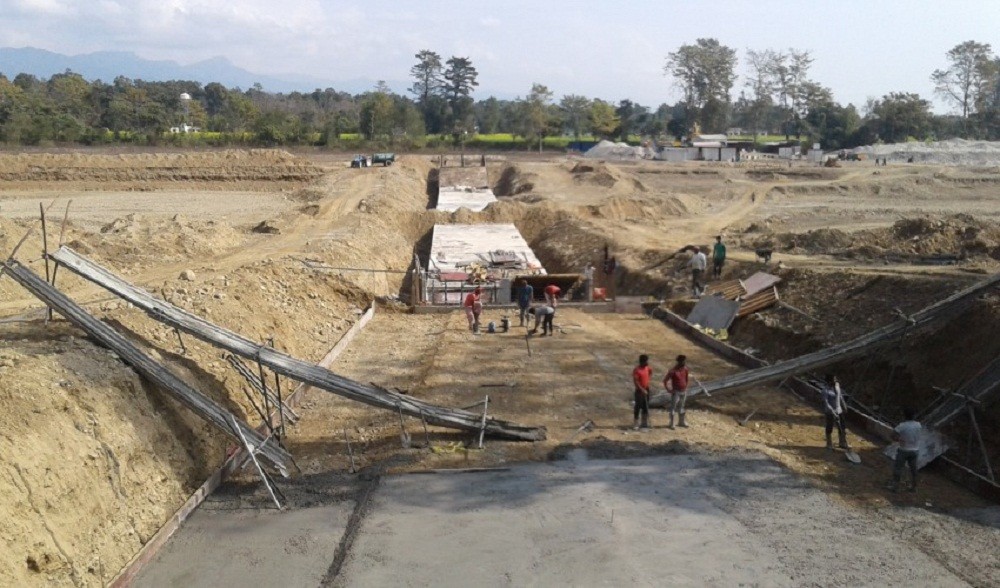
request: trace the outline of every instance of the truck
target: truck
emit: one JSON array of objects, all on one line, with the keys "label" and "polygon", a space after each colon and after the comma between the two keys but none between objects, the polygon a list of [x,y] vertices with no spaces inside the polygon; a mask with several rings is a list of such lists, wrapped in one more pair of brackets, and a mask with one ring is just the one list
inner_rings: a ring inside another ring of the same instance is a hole
[{"label": "truck", "polygon": [[376,153],[372,155],[371,161],[371,165],[381,164],[384,166],[389,166],[393,164],[395,160],[395,154],[390,152],[386,152],[382,153]]}]

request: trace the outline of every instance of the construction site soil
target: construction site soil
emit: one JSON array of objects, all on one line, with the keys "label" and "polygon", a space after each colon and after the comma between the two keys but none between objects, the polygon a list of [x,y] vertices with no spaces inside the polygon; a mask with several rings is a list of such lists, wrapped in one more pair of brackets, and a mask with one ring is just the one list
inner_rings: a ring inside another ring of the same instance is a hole
[{"label": "construction site soil", "polygon": [[[686,352],[700,381],[707,381],[739,370],[649,316],[559,310],[556,337],[532,340],[529,355],[523,330],[479,337],[466,331],[463,314],[410,314],[408,269],[415,253],[426,260],[431,228],[438,223],[514,223],[550,272],[574,272],[601,260],[606,245],[618,261],[617,294],[659,300],[679,311],[691,307],[684,245],[708,246],[718,234],[730,245],[724,278],[746,277],[760,269],[780,275],[781,306],[736,321],[729,342],[768,360],[788,358],[855,337],[932,303],[1000,268],[1000,169],[856,163],[833,169],[803,164],[608,163],[555,156],[487,159],[487,174],[500,201],[479,213],[428,210],[435,157],[403,156],[391,168],[349,169],[347,155],[254,150],[139,154],[76,152],[0,155],[0,250],[6,255],[30,232],[15,257],[43,275],[39,204],[47,210],[47,246],[66,244],[169,302],[259,342],[268,341],[293,356],[318,362],[374,299],[377,315],[331,368],[340,374],[447,406],[469,406],[490,395],[489,413],[503,419],[548,427],[548,440],[532,443],[488,440],[483,450],[466,447],[470,436],[406,420],[411,447],[400,448],[400,418],[315,389],[307,393],[286,443],[309,481],[350,469],[345,433],[364,472],[397,472],[565,459],[577,447],[600,459],[738,452],[761,454],[847,510],[855,530],[871,525],[968,585],[1000,584],[1000,524],[994,506],[938,474],[931,464],[916,495],[892,495],[883,490],[889,468],[877,440],[851,434],[864,463],[857,467],[823,448],[822,416],[786,390],[767,385],[697,400],[690,411],[691,429],[670,431],[655,412],[652,433],[631,432],[631,368],[640,352],[651,355],[657,382],[675,355]],[[231,442],[59,317],[45,322],[44,306],[9,278],[0,277],[0,517],[0,585],[101,585],[111,580],[225,457]],[[994,291],[933,332],[913,334],[882,353],[834,367],[851,396],[894,423],[905,405],[923,406],[1000,355],[1000,296]],[[55,277],[58,287],[196,387],[252,423],[259,422],[243,391],[246,384],[214,348],[176,332],[65,270]],[[992,463],[1000,463],[1000,412],[996,403],[982,406],[978,415]],[[957,440],[957,457],[981,472],[978,450],[968,451],[969,426],[960,420],[944,432]],[[346,577],[363,583],[365,567],[346,554]],[[775,250],[769,266],[757,260],[754,249],[766,246]],[[892,569],[867,583],[893,583]],[[503,311],[487,309],[487,320],[498,320]],[[800,534],[811,533],[806,509]]]}]

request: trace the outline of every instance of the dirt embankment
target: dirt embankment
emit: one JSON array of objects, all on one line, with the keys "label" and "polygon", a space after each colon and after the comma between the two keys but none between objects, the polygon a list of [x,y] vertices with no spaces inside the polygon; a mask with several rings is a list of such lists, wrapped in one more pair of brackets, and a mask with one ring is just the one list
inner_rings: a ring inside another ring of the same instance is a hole
[{"label": "dirt embankment", "polygon": [[281,150],[254,149],[188,153],[121,155],[96,155],[80,153],[45,154],[0,154],[0,180],[7,190],[53,188],[70,185],[76,189],[106,189],[109,184],[117,184],[119,189],[148,191],[166,187],[196,183],[199,189],[205,189],[207,184],[218,184],[220,189],[233,189],[236,184],[272,190],[276,184],[294,184],[316,179],[323,174],[323,169]]},{"label": "dirt embankment", "polygon": [[[9,522],[0,536],[0,585],[100,585],[111,579],[224,457],[227,439],[159,391],[145,384],[122,362],[58,318],[53,322],[5,323],[0,330],[0,471],[0,514]],[[426,211],[426,163],[418,160],[384,169],[335,171],[293,193],[287,211],[271,220],[278,232],[264,235],[223,222],[150,215],[110,218],[99,233],[69,225],[65,242],[155,294],[220,325],[262,342],[272,337],[278,348],[297,357],[318,360],[344,333],[373,298],[395,296],[402,288],[404,275],[370,272],[309,270],[301,261],[302,256],[336,268],[405,269],[412,260],[413,245],[429,228],[436,215]],[[214,348],[185,336],[183,349],[174,331],[63,270],[58,284],[97,316],[110,323],[192,385],[253,423],[258,421],[242,390],[246,385]],[[0,290],[6,316],[42,307],[9,279],[1,279]],[[32,222],[0,219],[0,245],[8,252]],[[37,228],[17,256],[41,274],[41,241]],[[57,239],[59,227],[49,226],[50,247]]]},{"label": "dirt embankment", "polygon": [[777,251],[798,255],[830,255],[837,258],[876,261],[888,260],[899,261],[939,260],[946,261],[1000,260],[1000,223],[977,219],[968,215],[954,215],[941,218],[921,217],[900,219],[888,227],[850,232],[838,229],[817,229],[802,233],[789,232],[756,234],[750,231],[738,241],[747,248],[772,248]]}]

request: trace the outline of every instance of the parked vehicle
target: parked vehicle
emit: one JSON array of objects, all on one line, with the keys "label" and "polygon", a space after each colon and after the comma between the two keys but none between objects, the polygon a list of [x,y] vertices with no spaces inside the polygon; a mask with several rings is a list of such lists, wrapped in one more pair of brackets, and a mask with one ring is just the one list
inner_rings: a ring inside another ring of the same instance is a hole
[{"label": "parked vehicle", "polygon": [[359,154],[354,157],[351,162],[351,168],[360,168],[369,167],[370,165],[367,157]]},{"label": "parked vehicle", "polygon": [[371,161],[372,165],[378,164],[380,163],[384,166],[389,166],[393,164],[395,160],[395,154],[387,152],[385,153],[376,153],[372,156]]}]

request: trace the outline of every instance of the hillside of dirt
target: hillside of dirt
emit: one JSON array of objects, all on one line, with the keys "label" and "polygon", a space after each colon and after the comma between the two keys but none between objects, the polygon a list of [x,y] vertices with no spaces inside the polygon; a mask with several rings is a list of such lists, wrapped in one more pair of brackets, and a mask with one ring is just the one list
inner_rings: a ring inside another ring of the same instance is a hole
[{"label": "hillside of dirt", "polygon": [[[523,364],[523,337],[480,345],[460,328],[463,316],[405,318],[413,256],[426,257],[434,223],[514,223],[550,272],[578,272],[587,262],[599,264],[606,246],[622,266],[615,278],[620,294],[682,300],[688,297],[685,245],[708,245],[719,234],[731,245],[726,277],[744,277],[764,268],[782,275],[781,297],[811,317],[775,308],[744,320],[732,341],[769,359],[787,357],[849,338],[932,303],[996,267],[1000,213],[991,170],[953,170],[916,166],[822,168],[719,164],[613,163],[560,156],[487,161],[487,176],[500,200],[480,213],[428,211],[432,158],[405,155],[389,168],[351,169],[328,154],[229,151],[200,153],[0,155],[0,237],[0,251],[8,252],[31,230],[16,258],[44,276],[38,203],[48,208],[48,247],[64,243],[158,296],[232,330],[301,358],[319,360],[375,299],[388,326],[346,358],[348,373],[447,403],[473,403],[484,393],[462,382],[496,383],[491,375],[462,376],[482,361],[511,360],[509,371],[531,392],[498,391],[497,414],[550,427],[554,442],[535,445],[495,443],[486,463],[560,456],[574,429],[594,414],[627,409],[625,397],[593,395],[616,386],[640,349],[656,348],[658,367],[682,345],[679,339],[650,341],[639,317],[599,320],[580,315],[566,320],[567,329],[593,330],[593,337],[563,349],[556,345],[548,379],[558,390],[540,390]],[[45,324],[42,305],[10,279],[0,277],[0,496],[0,514],[11,523],[0,535],[0,585],[99,585],[113,577],[222,459],[230,442],[60,319]],[[904,399],[922,400],[999,352],[990,335],[1000,324],[995,298],[986,298],[931,337],[907,340],[899,353],[875,357],[868,366],[837,366],[859,397],[892,413]],[[62,269],[56,285],[199,389],[252,422],[257,422],[242,381],[215,349],[175,332]],[[367,463],[397,459],[399,434],[394,417],[321,393],[304,410],[320,409],[318,420],[305,419],[293,432],[295,451],[310,468],[343,467],[338,427],[353,427]],[[807,449],[793,449],[817,435],[811,411],[786,397],[749,437],[791,470],[811,476],[832,488],[861,482],[866,504],[878,506],[875,468],[855,479]],[[697,442],[737,434],[731,416],[753,404],[742,399],[701,408],[712,425]],[[953,506],[976,503],[961,491],[939,482],[934,499]],[[764,240],[774,243],[781,269],[756,262],[752,249]],[[625,454],[649,446],[610,425],[604,439],[628,444]],[[955,266],[914,267],[919,256],[959,254]],[[579,378],[596,364],[604,375],[579,390]],[[709,372],[720,376],[733,366],[703,357]],[[453,466],[462,458],[457,454],[433,462]],[[469,351],[439,355],[441,346]]]}]

